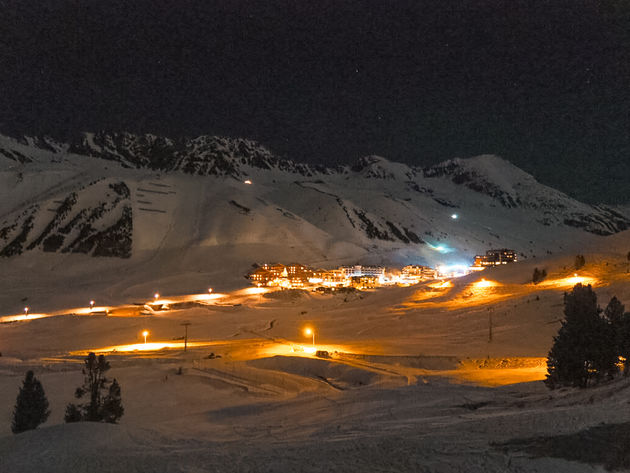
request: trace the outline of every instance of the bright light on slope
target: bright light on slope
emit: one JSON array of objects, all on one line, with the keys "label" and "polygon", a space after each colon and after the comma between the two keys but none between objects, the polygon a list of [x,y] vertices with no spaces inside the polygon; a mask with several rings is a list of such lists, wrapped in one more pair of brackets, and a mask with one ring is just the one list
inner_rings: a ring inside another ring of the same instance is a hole
[{"label": "bright light on slope", "polygon": [[437,267],[438,277],[459,277],[467,275],[470,271],[469,270],[469,266],[465,264],[453,264],[449,265],[440,265]]},{"label": "bright light on slope", "polygon": [[474,283],[474,286],[478,288],[484,288],[498,286],[498,283],[494,281],[490,281],[485,279],[481,279],[481,280]]},{"label": "bright light on slope", "polygon": [[448,288],[453,286],[451,282],[449,281],[441,281],[435,283],[429,284],[429,287],[439,289],[444,288]]},{"label": "bright light on slope", "polygon": [[254,295],[263,294],[271,291],[270,289],[261,287],[250,287],[237,292],[237,294],[244,295]]},{"label": "bright light on slope", "polygon": [[16,315],[12,315],[0,317],[0,323],[4,323],[21,321],[25,321],[37,319],[50,316],[47,314],[42,314],[32,313],[27,315],[23,314]]}]

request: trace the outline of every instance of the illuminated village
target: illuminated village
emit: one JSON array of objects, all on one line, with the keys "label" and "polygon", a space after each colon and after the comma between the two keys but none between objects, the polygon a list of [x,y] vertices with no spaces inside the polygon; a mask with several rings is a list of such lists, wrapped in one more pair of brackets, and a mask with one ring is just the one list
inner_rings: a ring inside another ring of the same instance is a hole
[{"label": "illuminated village", "polygon": [[517,256],[515,250],[505,249],[495,249],[487,251],[485,255],[476,255],[473,266],[459,265],[439,265],[434,268],[422,265],[407,265],[400,269],[381,266],[360,265],[342,266],[332,270],[316,269],[297,263],[285,265],[278,263],[271,264],[267,263],[257,264],[254,270],[247,276],[254,285],[260,287],[275,287],[283,289],[308,289],[319,290],[351,287],[359,290],[391,285],[408,286],[427,280],[459,277],[491,267],[517,262]]}]

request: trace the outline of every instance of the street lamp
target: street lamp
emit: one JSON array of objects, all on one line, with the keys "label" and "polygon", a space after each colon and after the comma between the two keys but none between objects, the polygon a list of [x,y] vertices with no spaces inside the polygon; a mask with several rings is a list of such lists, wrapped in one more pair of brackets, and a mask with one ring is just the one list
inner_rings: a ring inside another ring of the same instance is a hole
[{"label": "street lamp", "polygon": [[208,293],[212,293],[213,289],[214,288],[209,288],[208,291]]},{"label": "street lamp", "polygon": [[160,295],[160,294],[156,292],[154,295],[154,300],[157,301],[159,299]]},{"label": "street lamp", "polygon": [[144,338],[144,343],[146,346],[147,342],[147,337],[149,333],[149,332],[145,330],[145,331],[142,332],[142,334]]},{"label": "street lamp", "polygon": [[28,316],[29,311],[29,307],[25,307],[24,310],[25,317],[26,316]]},{"label": "street lamp", "polygon": [[315,344],[315,334],[314,330],[310,328],[306,328],[304,331],[304,332],[306,336],[311,336],[312,334],[312,341],[313,347]]},{"label": "street lamp", "polygon": [[92,310],[94,308],[95,302],[94,300],[90,300],[89,302],[90,310]]}]

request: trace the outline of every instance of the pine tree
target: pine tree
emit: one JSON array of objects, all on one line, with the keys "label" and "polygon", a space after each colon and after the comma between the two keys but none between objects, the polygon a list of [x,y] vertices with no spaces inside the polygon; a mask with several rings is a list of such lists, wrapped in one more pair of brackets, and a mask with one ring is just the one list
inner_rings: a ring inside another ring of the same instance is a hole
[{"label": "pine tree", "polygon": [[578,270],[585,266],[585,258],[583,255],[579,254],[575,256],[574,266],[575,270]]},{"label": "pine tree", "polygon": [[564,319],[547,358],[548,373],[545,382],[551,389],[562,386],[586,387],[590,385],[612,377],[617,371],[617,352],[613,332],[606,319],[600,316],[602,311],[597,304],[597,297],[590,285],[584,286],[577,284],[570,293],[565,293],[564,300]]},{"label": "pine tree", "polygon": [[39,380],[34,377],[33,371],[29,370],[26,374],[23,384],[19,391],[16,401],[12,424],[12,432],[16,434],[28,430],[36,429],[40,424],[45,423],[50,413],[49,409],[49,404],[42,386]]},{"label": "pine tree", "polygon": [[532,279],[533,284],[537,284],[541,282],[546,278],[547,274],[546,270],[544,269],[540,270],[536,267],[533,272]]},{"label": "pine tree", "polygon": [[103,420],[109,423],[116,423],[119,418],[124,414],[124,409],[121,402],[121,389],[116,379],[115,378],[109,387],[109,391],[103,402],[102,410]]},{"label": "pine tree", "polygon": [[88,401],[82,404],[69,404],[66,409],[65,421],[69,423],[81,421],[102,422],[116,423],[124,412],[121,401],[121,388],[115,379],[111,384],[105,375],[110,367],[103,354],[97,357],[94,353],[90,353],[85,360],[85,366],[82,371],[84,375],[84,384],[75,390],[75,398],[80,399],[87,397]]}]

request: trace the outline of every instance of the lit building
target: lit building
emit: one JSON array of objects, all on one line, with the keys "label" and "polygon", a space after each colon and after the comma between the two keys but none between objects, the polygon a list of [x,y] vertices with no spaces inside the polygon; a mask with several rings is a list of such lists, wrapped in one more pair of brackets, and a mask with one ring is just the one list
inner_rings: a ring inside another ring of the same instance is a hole
[{"label": "lit building", "polygon": [[373,276],[381,278],[385,275],[385,268],[380,266],[369,266],[355,265],[353,266],[342,266],[338,269],[343,272],[345,276],[350,278],[360,276]]},{"label": "lit building", "polygon": [[406,265],[402,270],[403,277],[408,278],[412,277],[420,279],[434,279],[436,275],[436,270],[433,268],[421,265]]},{"label": "lit building", "polygon": [[377,287],[379,284],[379,277],[370,275],[365,275],[361,276],[355,276],[350,278],[351,286],[360,289],[365,289]]},{"label": "lit building", "polygon": [[514,250],[503,248],[505,249],[493,249],[486,251],[486,255],[476,255],[475,258],[474,266],[479,267],[490,266],[494,266],[516,262],[518,261],[516,252]]}]

